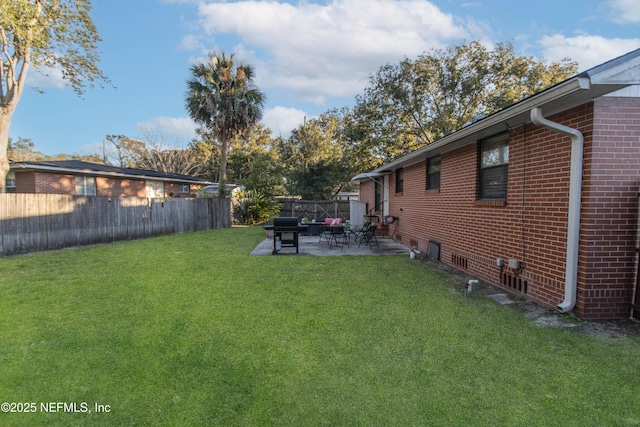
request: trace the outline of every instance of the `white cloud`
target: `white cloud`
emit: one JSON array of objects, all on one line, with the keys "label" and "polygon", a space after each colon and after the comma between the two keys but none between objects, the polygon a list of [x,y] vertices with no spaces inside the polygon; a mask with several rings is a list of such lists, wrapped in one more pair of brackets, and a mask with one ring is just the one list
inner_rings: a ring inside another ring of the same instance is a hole
[{"label": "white cloud", "polygon": [[185,117],[181,118],[175,118],[160,116],[145,121],[137,124],[136,128],[141,131],[149,131],[184,139],[191,139],[196,136],[195,131],[197,128],[197,124],[190,119]]},{"label": "white cloud", "polygon": [[45,89],[50,88],[59,89],[63,89],[68,86],[68,82],[63,79],[63,73],[60,68],[40,67],[28,70],[26,84],[31,87],[39,89]]},{"label": "white cloud", "polygon": [[304,1],[295,5],[279,2],[245,1],[199,4],[200,26],[209,35],[237,35],[241,43],[236,48],[247,56],[252,55],[251,49],[266,50],[266,54],[253,63],[260,87],[279,87],[291,90],[301,98],[322,104],[326,96],[349,97],[361,92],[370,74],[386,63],[395,62],[405,56],[414,56],[434,48],[440,48],[469,35],[456,21],[453,16],[442,12],[428,0],[333,0],[324,6]]},{"label": "white cloud", "polygon": [[264,111],[263,116],[262,123],[272,131],[272,135],[275,137],[281,136],[287,138],[293,130],[303,123],[305,118],[306,112],[297,109],[282,107],[279,106],[272,109],[268,109]]},{"label": "white cloud", "polygon": [[557,61],[567,57],[578,62],[580,72],[636,49],[640,47],[640,38],[628,39],[624,39],[618,38],[608,39],[601,36],[587,35],[572,37],[556,34],[557,35],[543,37],[539,42],[543,49],[543,55],[545,59],[550,60]]},{"label": "white cloud", "polygon": [[194,50],[204,50],[205,48],[202,42],[198,36],[191,34],[183,37],[180,47],[181,49],[189,51]]},{"label": "white cloud", "polygon": [[613,18],[615,22],[626,23],[636,23],[640,22],[640,2],[637,0],[611,0],[610,5],[614,14]]}]

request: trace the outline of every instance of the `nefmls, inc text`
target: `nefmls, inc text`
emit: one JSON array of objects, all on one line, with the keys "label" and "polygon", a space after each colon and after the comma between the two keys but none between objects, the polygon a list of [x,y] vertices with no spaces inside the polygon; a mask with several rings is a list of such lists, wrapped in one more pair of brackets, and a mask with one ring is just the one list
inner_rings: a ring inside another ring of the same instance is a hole
[{"label": "nefmls, inc text", "polygon": [[86,402],[69,402],[52,401],[48,402],[2,402],[0,405],[0,411],[3,413],[34,413],[38,412],[43,413],[107,413],[111,412],[111,406],[106,404],[96,403],[92,405]]},{"label": "nefmls, inc text", "polygon": [[40,412],[57,413],[55,412],[74,413],[108,412],[111,410],[110,405],[100,404],[96,403],[91,407],[87,402],[40,402]]}]

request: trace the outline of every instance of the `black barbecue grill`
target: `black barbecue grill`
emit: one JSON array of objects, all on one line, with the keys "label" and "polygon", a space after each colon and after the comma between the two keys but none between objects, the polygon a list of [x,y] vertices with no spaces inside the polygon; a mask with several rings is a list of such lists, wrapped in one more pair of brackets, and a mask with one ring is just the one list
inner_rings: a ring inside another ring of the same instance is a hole
[{"label": "black barbecue grill", "polygon": [[272,254],[277,254],[282,247],[295,247],[297,253],[299,253],[298,242],[299,244],[298,236],[303,227],[298,224],[298,217],[274,217],[273,236],[273,250]]}]

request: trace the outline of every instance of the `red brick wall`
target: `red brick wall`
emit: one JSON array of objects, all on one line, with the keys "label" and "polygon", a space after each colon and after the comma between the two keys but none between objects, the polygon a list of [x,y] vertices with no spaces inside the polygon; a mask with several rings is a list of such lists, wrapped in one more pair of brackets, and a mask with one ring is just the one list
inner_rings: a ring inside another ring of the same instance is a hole
[{"label": "red brick wall", "polygon": [[578,293],[578,300],[585,308],[584,316],[588,318],[609,318],[612,313],[619,317],[629,317],[635,273],[635,251],[637,227],[638,197],[638,182],[640,178],[640,99],[606,97],[595,100],[594,107],[593,142],[585,151],[586,169],[583,188],[583,220],[589,227],[583,227],[583,239],[584,255],[580,260],[586,266],[582,272],[587,285]]},{"label": "red brick wall", "polygon": [[[75,195],[75,176],[70,174],[61,174],[33,171],[16,171],[16,193],[23,193],[54,194],[62,194]],[[147,197],[146,192],[146,180],[112,178],[108,177],[96,177],[96,192],[97,196],[110,196]],[[165,183],[165,197],[169,197],[169,193],[173,193],[173,197],[191,197],[191,195],[180,193],[180,184],[174,183]]]},{"label": "red brick wall", "polygon": [[367,214],[375,205],[375,183],[371,179],[366,181],[362,181],[360,185],[359,194],[359,200],[366,203],[366,208]]},{"label": "red brick wall", "polygon": [[[389,227],[404,244],[427,251],[429,240],[441,242],[440,260],[494,285],[527,297],[543,305],[555,306],[564,300],[564,285],[571,141],[569,137],[529,124],[510,131],[507,201],[477,201],[477,144],[441,155],[441,190],[426,190],[426,161],[404,169],[404,192],[395,194],[395,172],[390,177],[390,214],[400,217],[398,223]],[[585,137],[585,169],[576,315],[590,319],[624,318],[629,316],[633,276],[638,171],[640,159],[637,153],[640,106],[638,100],[617,101],[601,99],[548,119],[579,129]],[[366,181],[361,188],[361,200],[373,205],[373,181]],[[628,125],[618,125],[611,109],[625,112]],[[508,258],[518,259],[523,268],[514,272],[506,266]],[[496,257],[506,260],[504,270],[496,266]]]},{"label": "red brick wall", "polygon": [[97,196],[113,196],[146,197],[146,182],[143,180],[125,179],[101,177],[96,177]]},{"label": "red brick wall", "polygon": [[[33,171],[16,171],[16,193],[60,194],[75,195],[75,176],[70,174],[61,174]],[[96,177],[96,190],[97,196],[110,196],[147,197],[146,192],[146,180],[112,178],[108,177]],[[165,183],[165,197],[169,197],[169,193],[173,192],[173,197],[190,197],[190,194],[184,194],[180,193],[180,184],[174,183]]]},{"label": "red brick wall", "polygon": [[15,171],[16,183],[16,193],[35,193],[35,173],[32,171]]},{"label": "red brick wall", "polygon": [[180,197],[182,198],[191,197],[193,196],[189,193],[191,192],[183,193],[180,192],[181,184],[177,183],[173,183],[165,182],[164,189],[165,193],[165,197],[173,197],[175,198]]},{"label": "red brick wall", "polygon": [[50,194],[60,194],[75,195],[75,176],[68,174],[60,174],[34,171],[20,172],[16,171],[16,192],[25,193]]}]

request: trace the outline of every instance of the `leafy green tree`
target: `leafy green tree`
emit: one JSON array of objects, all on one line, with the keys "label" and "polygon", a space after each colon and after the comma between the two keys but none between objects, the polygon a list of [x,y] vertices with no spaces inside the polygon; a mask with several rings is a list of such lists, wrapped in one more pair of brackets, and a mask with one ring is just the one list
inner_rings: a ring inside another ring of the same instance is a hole
[{"label": "leafy green tree", "polygon": [[0,56],[1,60],[0,75],[0,193],[5,191],[4,177],[9,169],[7,154],[10,122],[23,92],[29,67],[57,68],[61,70],[64,78],[77,94],[83,94],[87,85],[92,88],[95,83],[109,82],[97,66],[99,59],[96,48],[101,39],[89,15],[91,7],[89,0],[1,0],[0,5]]},{"label": "leafy green tree", "polygon": [[66,158],[69,159],[84,161],[99,164],[104,164],[104,161],[102,156],[98,154],[75,154],[75,153],[70,155],[66,155]]},{"label": "leafy green tree", "polygon": [[[247,191],[255,191],[260,194],[271,197],[284,194],[283,179],[283,168],[276,147],[278,143],[271,138],[271,130],[258,123],[239,135],[232,140],[228,151],[227,182],[243,185]],[[217,139],[206,129],[201,128],[197,130],[198,136],[190,146],[199,162],[204,166],[200,176],[218,182],[218,177],[221,147]]]},{"label": "leafy green tree", "polygon": [[252,190],[269,197],[285,194],[285,189],[283,184],[284,180],[283,173],[284,169],[280,163],[278,155],[274,149],[264,153],[255,153],[252,162],[251,174],[240,182],[245,188]]},{"label": "leafy green tree", "polygon": [[341,137],[340,131],[341,127],[340,118],[332,112],[328,112],[315,119],[306,122],[292,132],[291,136],[286,140],[282,141],[279,148],[280,156],[284,165],[287,165],[285,185],[289,194],[300,196],[304,199],[313,200],[325,200],[332,199],[350,179],[352,173],[345,156],[344,141]]},{"label": "leafy green tree", "polygon": [[140,159],[144,157],[148,150],[147,145],[142,141],[128,137],[124,135],[106,135],[104,141],[109,143],[109,148],[105,150],[105,156],[107,164],[119,167],[128,168],[133,168],[140,167]]},{"label": "leafy green tree", "polygon": [[201,164],[201,169],[197,176],[216,182],[219,182],[218,173],[219,175],[220,161],[220,147],[211,131],[201,127],[195,130],[197,135],[192,141],[189,146],[197,160]]},{"label": "leafy green tree", "polygon": [[255,125],[247,132],[236,137],[232,143],[229,153],[228,172],[228,177],[230,181],[244,186],[248,192],[253,190],[260,194],[267,196],[281,195],[284,191],[283,182],[283,169],[279,155],[274,146],[275,142],[271,137],[271,131],[262,125]]},{"label": "leafy green tree", "polygon": [[43,153],[34,150],[36,144],[31,139],[19,137],[14,143],[11,138],[8,138],[7,156],[9,161],[14,162],[39,161],[44,159],[45,155]]},{"label": "leafy green tree", "polygon": [[265,95],[257,89],[253,81],[254,72],[252,67],[248,65],[234,62],[234,55],[227,56],[223,53],[219,54],[209,53],[209,62],[198,62],[191,67],[192,78],[187,82],[188,88],[186,103],[186,108],[193,120],[209,129],[220,143],[219,196],[223,198],[225,190],[228,149],[233,138],[258,122],[262,116],[262,110],[265,100]]},{"label": "leafy green tree", "polygon": [[100,164],[104,163],[101,156],[96,154],[60,154],[50,155],[34,150],[35,144],[31,139],[20,137],[18,137],[16,142],[13,142],[11,138],[8,139],[7,157],[10,162],[29,162],[55,160],[80,160]]},{"label": "leafy green tree", "polygon": [[372,75],[363,95],[357,98],[349,128],[349,139],[357,142],[358,147],[354,152],[361,156],[369,156],[379,164],[412,150],[419,148],[459,129],[475,116],[488,115],[573,75],[577,69],[577,64],[567,59],[549,65],[532,57],[517,56],[511,43],[498,44],[492,52],[476,40],[469,43],[433,51],[429,54],[424,54],[413,60],[406,58],[396,65],[385,65]]}]

